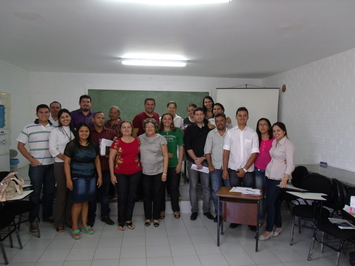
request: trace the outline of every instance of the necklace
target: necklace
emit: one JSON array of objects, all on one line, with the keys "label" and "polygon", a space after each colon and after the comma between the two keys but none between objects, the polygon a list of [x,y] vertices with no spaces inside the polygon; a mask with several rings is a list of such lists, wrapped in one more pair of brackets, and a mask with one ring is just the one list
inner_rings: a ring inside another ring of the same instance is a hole
[{"label": "necklace", "polygon": [[72,134],[71,130],[69,136],[68,134],[65,129],[66,128],[60,127],[60,130],[69,140],[70,141],[73,139]]}]

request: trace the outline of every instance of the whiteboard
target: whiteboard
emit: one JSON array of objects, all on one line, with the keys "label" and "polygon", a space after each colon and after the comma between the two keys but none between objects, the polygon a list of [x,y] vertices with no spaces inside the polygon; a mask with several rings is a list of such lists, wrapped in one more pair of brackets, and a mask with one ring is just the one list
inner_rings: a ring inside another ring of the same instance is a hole
[{"label": "whiteboard", "polygon": [[278,121],[279,92],[279,88],[217,88],[217,102],[222,104],[225,108],[225,112],[226,116],[230,117],[234,126],[238,125],[235,116],[236,118],[236,110],[240,107],[246,107],[249,112],[249,119],[247,125],[254,130],[256,130],[256,124],[259,119],[263,117],[268,118],[272,124]]}]

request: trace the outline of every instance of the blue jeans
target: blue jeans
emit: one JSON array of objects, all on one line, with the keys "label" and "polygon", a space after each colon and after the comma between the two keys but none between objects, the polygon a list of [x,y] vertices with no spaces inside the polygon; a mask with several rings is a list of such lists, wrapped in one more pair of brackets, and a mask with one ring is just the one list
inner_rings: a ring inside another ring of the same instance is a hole
[{"label": "blue jeans", "polygon": [[270,232],[273,231],[274,224],[277,228],[282,228],[281,212],[280,207],[281,209],[281,204],[279,196],[280,196],[281,188],[277,186],[280,184],[281,180],[275,180],[267,179],[267,193],[266,197],[267,207],[267,226],[266,231]]},{"label": "blue jeans", "polygon": [[255,186],[255,177],[254,172],[246,172],[243,178],[238,177],[236,171],[231,169],[228,169],[229,175],[230,183],[232,187],[240,186],[245,187],[250,187],[254,188]]},{"label": "blue jeans", "polygon": [[220,212],[221,215],[222,213],[222,203],[220,203],[219,207],[217,206],[218,204],[218,197],[215,195],[222,186],[224,183],[224,186],[228,187],[232,186],[230,184],[230,179],[224,180],[222,178],[223,169],[215,169],[215,171],[214,172],[210,172],[210,176],[212,191],[212,197],[215,209],[216,216],[218,214],[218,207]]},{"label": "blue jeans", "polygon": [[[48,165],[39,165],[34,167],[30,165],[29,168],[29,175],[31,183],[31,189],[34,190],[29,196],[29,200],[35,204],[36,206],[35,210],[29,212],[29,221],[32,222],[37,218],[39,219],[39,214],[41,198],[41,191],[43,194],[42,201],[43,209],[42,214],[42,218],[45,219],[51,217],[53,214],[53,202],[55,186],[54,169],[54,164]],[[42,191],[42,185],[43,187],[43,193]]]},{"label": "blue jeans", "polygon": [[255,168],[255,188],[260,189],[262,189],[262,193],[263,197],[260,202],[259,209],[259,216],[260,220],[265,220],[265,209],[266,205],[265,201],[267,186],[267,178],[265,175],[265,170],[259,169],[256,166]]},{"label": "blue jeans", "polygon": [[90,201],[89,202],[89,206],[88,219],[90,220],[94,220],[96,215],[97,205],[97,198],[99,197],[101,205],[101,218],[107,216],[109,216],[110,211],[109,204],[109,190],[111,182],[109,170],[102,170],[102,183],[101,187],[97,189],[97,195],[94,200]]}]

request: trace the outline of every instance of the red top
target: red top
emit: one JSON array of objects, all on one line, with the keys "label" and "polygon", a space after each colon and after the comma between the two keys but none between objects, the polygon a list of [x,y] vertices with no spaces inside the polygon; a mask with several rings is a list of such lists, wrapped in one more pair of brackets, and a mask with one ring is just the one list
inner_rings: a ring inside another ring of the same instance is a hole
[{"label": "red top", "polygon": [[141,164],[138,156],[140,143],[138,138],[135,138],[133,142],[129,143],[125,143],[121,138],[117,138],[113,143],[110,148],[117,150],[117,154],[115,159],[114,170],[115,173],[124,174],[130,175],[142,170]]},{"label": "red top", "polygon": [[156,120],[157,124],[159,124],[159,117],[158,113],[154,112],[152,117],[149,116],[144,112],[137,114],[134,118],[132,123],[134,128],[139,128],[139,130],[137,136],[142,135],[144,132],[143,125],[143,121],[148,118],[152,118]]},{"label": "red top", "polygon": [[[113,140],[116,136],[116,135],[115,131],[112,130],[104,127],[102,131],[101,132],[97,132],[94,126],[92,129],[92,139],[96,144],[99,148],[100,144],[100,139],[104,139]],[[109,170],[109,168],[108,157],[99,155],[101,156],[98,157],[100,158],[101,170]]]}]

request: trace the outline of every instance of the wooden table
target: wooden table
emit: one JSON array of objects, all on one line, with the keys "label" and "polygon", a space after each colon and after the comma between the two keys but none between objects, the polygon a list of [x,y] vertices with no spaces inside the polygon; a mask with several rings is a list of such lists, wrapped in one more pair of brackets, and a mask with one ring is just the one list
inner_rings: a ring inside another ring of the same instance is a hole
[{"label": "wooden table", "polygon": [[[222,203],[222,215],[218,212],[217,233],[217,246],[221,245],[220,244],[220,234],[224,235],[223,234],[223,222],[227,222],[234,223],[256,226],[256,244],[255,251],[258,252],[259,228],[259,206],[262,195],[257,196],[251,195],[244,195],[240,193],[234,192],[229,192],[231,188],[229,187],[222,187],[217,193],[218,199],[218,207],[221,201]],[[222,217],[222,221],[220,221],[220,214]]]}]

